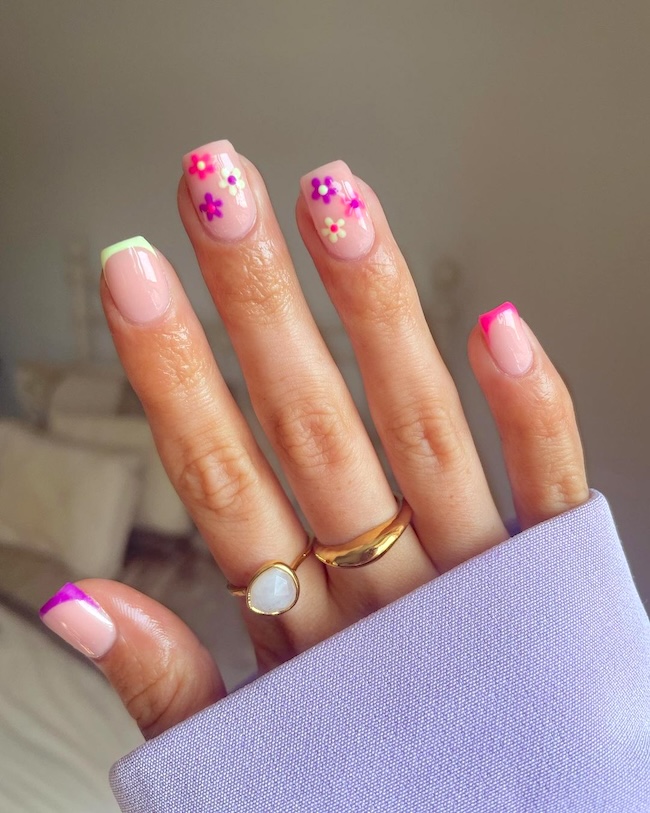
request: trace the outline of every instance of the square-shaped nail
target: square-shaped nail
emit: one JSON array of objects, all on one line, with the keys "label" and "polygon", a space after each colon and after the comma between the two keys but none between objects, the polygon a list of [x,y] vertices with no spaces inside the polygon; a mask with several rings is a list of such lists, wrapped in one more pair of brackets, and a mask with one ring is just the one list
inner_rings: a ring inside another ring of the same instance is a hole
[{"label": "square-shaped nail", "polygon": [[101,253],[101,262],[105,280],[112,297],[122,316],[129,321],[139,324],[145,324],[153,321],[162,315],[170,304],[170,291],[168,281],[158,255],[151,244],[140,235],[120,242],[105,248]]},{"label": "square-shaped nail", "polygon": [[479,321],[490,352],[498,367],[506,374],[515,377],[523,376],[531,367],[533,362],[533,351],[515,305],[510,302],[505,302],[491,311],[480,315]]},{"label": "square-shaped nail", "polygon": [[301,190],[306,201],[316,229],[324,245],[331,255],[340,259],[357,259],[365,255],[373,245],[375,236],[374,228],[357,182],[346,163],[339,160],[325,165],[304,176],[301,180]]},{"label": "square-shaped nail", "polygon": [[226,140],[220,140],[200,147],[186,154],[182,161],[184,173],[197,214],[207,232],[213,237],[221,240],[234,242],[244,237],[251,229],[256,219],[256,210],[255,199],[249,186],[244,167],[240,158],[230,142]]},{"label": "square-shaped nail", "polygon": [[93,598],[72,583],[67,583],[40,608],[40,617],[46,626],[79,651],[92,658],[102,658],[113,646],[117,637],[116,627],[108,615]]}]

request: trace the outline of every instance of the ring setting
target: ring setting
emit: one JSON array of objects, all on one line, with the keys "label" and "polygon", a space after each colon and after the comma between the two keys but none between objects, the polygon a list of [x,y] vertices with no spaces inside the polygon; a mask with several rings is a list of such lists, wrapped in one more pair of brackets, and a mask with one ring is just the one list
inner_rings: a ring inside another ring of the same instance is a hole
[{"label": "ring setting", "polygon": [[275,561],[265,564],[255,573],[246,587],[237,587],[231,584],[226,585],[231,594],[245,597],[247,607],[253,612],[262,615],[279,615],[288,611],[296,604],[300,594],[300,585],[296,572],[298,567],[311,551],[313,540],[310,536],[306,550],[297,558],[291,566],[279,561]]}]

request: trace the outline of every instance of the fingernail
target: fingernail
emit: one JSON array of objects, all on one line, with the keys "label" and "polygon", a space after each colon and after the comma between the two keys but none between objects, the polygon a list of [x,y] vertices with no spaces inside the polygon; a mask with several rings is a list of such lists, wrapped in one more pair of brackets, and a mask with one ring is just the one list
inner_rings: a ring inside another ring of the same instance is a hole
[{"label": "fingernail", "polygon": [[374,242],[375,232],[364,201],[360,193],[357,182],[346,163],[340,160],[325,165],[304,176],[301,180],[301,188],[317,231],[324,245],[331,255],[340,259],[357,259],[368,253]]},{"label": "fingernail", "polygon": [[41,618],[47,627],[79,651],[91,658],[99,658],[105,655],[115,643],[117,635],[115,626],[111,619],[91,597],[75,585],[68,582],[42,606],[39,612]]},{"label": "fingernail", "polygon": [[516,377],[523,375],[530,369],[533,361],[533,353],[532,348],[524,329],[516,307],[511,302],[506,302],[496,308],[480,316],[479,321],[484,334],[491,354],[498,367],[506,374]]},{"label": "fingernail", "polygon": [[154,320],[163,314],[169,306],[170,292],[166,276],[154,248],[141,236],[128,239],[105,248],[101,253],[101,262],[106,283],[118,309],[125,319],[138,324],[145,324]]},{"label": "fingernail", "polygon": [[185,155],[182,160],[183,169],[192,200],[200,220],[209,234],[217,239],[233,242],[242,238],[251,230],[256,218],[256,205],[240,158],[229,141],[221,140],[200,147]]}]

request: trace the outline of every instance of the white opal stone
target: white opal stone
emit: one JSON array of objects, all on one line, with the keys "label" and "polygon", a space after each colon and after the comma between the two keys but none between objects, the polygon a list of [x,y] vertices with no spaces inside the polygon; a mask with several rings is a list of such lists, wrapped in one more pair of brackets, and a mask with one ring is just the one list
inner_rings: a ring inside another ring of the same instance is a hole
[{"label": "white opal stone", "polygon": [[291,608],[297,600],[298,588],[297,577],[287,566],[275,564],[270,566],[258,574],[251,582],[248,589],[248,604],[251,609],[261,614],[278,614]]}]

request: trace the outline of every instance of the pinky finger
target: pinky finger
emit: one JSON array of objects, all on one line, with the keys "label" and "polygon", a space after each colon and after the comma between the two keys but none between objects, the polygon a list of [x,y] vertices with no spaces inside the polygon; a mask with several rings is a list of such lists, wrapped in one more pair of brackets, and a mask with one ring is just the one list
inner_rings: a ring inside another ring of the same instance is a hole
[{"label": "pinky finger", "polygon": [[92,659],[108,679],[146,739],[150,739],[226,695],[223,681],[213,660],[191,630],[172,612],[152,599],[123,584],[102,579],[87,579],[74,584],[66,584],[40,610],[41,619],[53,631],[78,650]]},{"label": "pinky finger", "polygon": [[481,316],[469,340],[469,358],[476,377],[487,399],[498,428],[520,527],[524,529],[586,502],[589,496],[583,453],[572,401],[565,384],[532,332],[520,318],[514,305],[508,302]]}]

